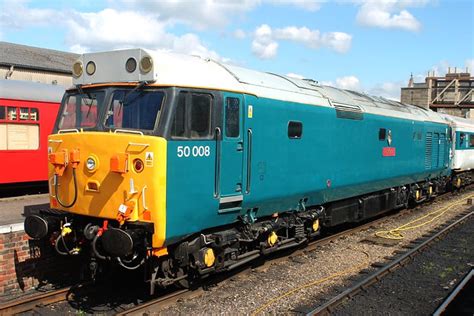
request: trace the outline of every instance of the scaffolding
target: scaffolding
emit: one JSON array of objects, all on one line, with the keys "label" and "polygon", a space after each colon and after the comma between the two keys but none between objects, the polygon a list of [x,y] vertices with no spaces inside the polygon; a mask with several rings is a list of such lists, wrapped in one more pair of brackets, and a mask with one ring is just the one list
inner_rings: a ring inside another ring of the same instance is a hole
[{"label": "scaffolding", "polygon": [[401,101],[404,103],[410,103],[437,111],[463,117],[469,117],[474,118],[474,79],[469,72],[467,68],[465,72],[459,72],[455,67],[453,73],[449,67],[445,76],[435,76],[435,72],[429,72],[424,83],[414,83],[413,76],[411,76],[407,87],[402,88],[401,95]]}]

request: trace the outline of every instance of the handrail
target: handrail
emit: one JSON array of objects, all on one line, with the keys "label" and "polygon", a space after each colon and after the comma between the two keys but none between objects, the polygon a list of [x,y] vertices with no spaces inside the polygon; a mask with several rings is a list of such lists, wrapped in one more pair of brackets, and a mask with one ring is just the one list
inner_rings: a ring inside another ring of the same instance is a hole
[{"label": "handrail", "polygon": [[74,132],[79,133],[79,130],[77,129],[60,129],[59,131],[58,129],[58,134],[65,133]]},{"label": "handrail", "polygon": [[140,134],[138,135],[144,136],[143,132],[139,131],[131,130],[119,129],[115,129],[114,132],[114,134],[118,132],[125,133],[136,134]]},{"label": "handrail", "polygon": [[215,169],[215,180],[214,197],[217,198],[220,196],[220,182],[221,164],[220,159],[221,161],[221,129],[218,127],[216,127],[215,132],[216,148]]},{"label": "handrail", "polygon": [[142,200],[143,208],[144,210],[148,210],[148,207],[146,205],[146,197],[145,197],[147,186],[145,185],[142,189]]},{"label": "handrail", "polygon": [[250,194],[251,184],[251,173],[252,153],[252,142],[253,134],[252,129],[248,129],[247,134],[248,134],[247,151],[247,170],[246,189],[246,194]]},{"label": "handrail", "polygon": [[138,146],[145,147],[145,148],[150,146],[150,144],[144,143],[129,142],[128,145],[129,146]]},{"label": "handrail", "polygon": [[62,143],[63,141],[63,140],[49,139],[48,142],[53,143]]}]

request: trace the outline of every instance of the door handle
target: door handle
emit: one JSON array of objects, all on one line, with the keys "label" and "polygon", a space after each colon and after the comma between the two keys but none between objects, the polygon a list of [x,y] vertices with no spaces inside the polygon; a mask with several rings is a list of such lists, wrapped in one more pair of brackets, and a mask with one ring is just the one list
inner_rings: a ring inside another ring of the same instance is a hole
[{"label": "door handle", "polygon": [[243,141],[239,141],[237,144],[236,148],[237,150],[237,152],[242,152],[243,150]]}]

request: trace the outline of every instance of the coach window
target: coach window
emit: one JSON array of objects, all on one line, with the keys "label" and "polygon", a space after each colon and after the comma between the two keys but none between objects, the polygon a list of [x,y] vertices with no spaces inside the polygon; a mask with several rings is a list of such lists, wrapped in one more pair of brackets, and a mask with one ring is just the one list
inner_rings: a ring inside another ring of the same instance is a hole
[{"label": "coach window", "polygon": [[469,134],[469,146],[470,148],[474,148],[474,134]]},{"label": "coach window", "polygon": [[4,110],[6,110],[4,106],[0,106],[0,120],[4,120],[6,115],[5,113],[6,111]]},{"label": "coach window", "polygon": [[20,108],[20,116],[19,114],[20,120],[29,120],[29,109],[27,108]]},{"label": "coach window", "polygon": [[300,122],[294,121],[290,121],[288,125],[288,137],[291,139],[299,139],[302,137],[303,127],[302,123]]},{"label": "coach window", "polygon": [[34,108],[30,108],[30,120],[35,121],[39,121],[39,113],[38,109]]},{"label": "coach window", "polygon": [[226,125],[225,126],[226,136],[236,138],[234,137],[239,137],[240,133],[239,126],[240,101],[238,98],[230,97],[226,99],[225,116],[225,121]]},{"label": "coach window", "polygon": [[15,107],[8,107],[7,110],[7,120],[14,121],[18,120],[17,119],[17,108]]},{"label": "coach window", "polygon": [[460,146],[462,146],[464,142],[466,135],[464,133],[460,133]]}]

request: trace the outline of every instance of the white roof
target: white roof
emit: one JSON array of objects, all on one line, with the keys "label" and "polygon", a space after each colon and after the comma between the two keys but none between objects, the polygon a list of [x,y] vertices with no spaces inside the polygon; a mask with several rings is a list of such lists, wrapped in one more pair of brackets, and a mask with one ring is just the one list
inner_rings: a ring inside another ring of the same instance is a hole
[{"label": "white roof", "polygon": [[455,129],[464,131],[469,132],[474,132],[474,120],[453,116],[445,114],[442,114],[453,126]]},{"label": "white roof", "polygon": [[[88,62],[93,61],[96,65],[96,72],[90,76],[84,72],[80,77],[72,79],[74,84],[88,84],[147,81],[155,85],[203,88],[221,90],[242,92],[262,97],[326,107],[345,108],[350,108],[355,111],[416,120],[446,123],[445,119],[435,112],[421,108],[378,97],[373,97],[359,92],[344,90],[318,84],[314,80],[298,79],[285,76],[257,71],[237,66],[224,64],[208,59],[187,55],[141,49],[129,49],[116,51],[82,54],[79,59],[85,68]],[[145,55],[153,59],[153,69],[147,73],[142,72],[139,67],[132,73],[126,72],[125,63],[130,58],[134,58],[138,63]]]}]

